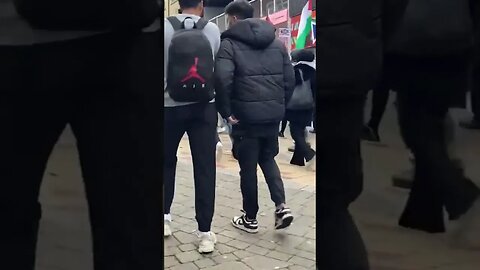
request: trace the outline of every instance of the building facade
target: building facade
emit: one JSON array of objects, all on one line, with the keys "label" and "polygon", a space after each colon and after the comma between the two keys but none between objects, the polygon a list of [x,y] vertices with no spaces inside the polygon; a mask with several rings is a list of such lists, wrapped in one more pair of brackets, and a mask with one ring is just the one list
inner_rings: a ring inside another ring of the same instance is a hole
[{"label": "building facade", "polygon": [[[302,10],[308,0],[251,0],[250,2],[254,8],[254,17],[268,19],[277,29],[277,37],[281,39],[289,50],[295,49],[295,38],[298,32],[298,27]],[[234,0],[204,0],[205,10],[205,18],[217,24],[220,30],[224,32],[227,28],[227,19],[224,13],[224,7]],[[175,15],[179,13],[179,7],[178,0],[165,0],[164,13],[166,17]],[[316,5],[316,1],[313,1],[312,28],[312,34],[306,45],[308,47],[314,47],[316,38],[315,33]]]}]

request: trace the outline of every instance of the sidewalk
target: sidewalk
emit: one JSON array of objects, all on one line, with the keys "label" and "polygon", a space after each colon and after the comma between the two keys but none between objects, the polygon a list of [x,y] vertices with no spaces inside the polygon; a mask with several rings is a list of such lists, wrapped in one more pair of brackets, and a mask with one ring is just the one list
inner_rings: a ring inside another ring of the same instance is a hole
[{"label": "sidewalk", "polygon": [[288,205],[292,209],[295,219],[290,228],[280,231],[276,231],[272,228],[274,223],[273,214],[274,208],[265,182],[259,170],[259,203],[260,207],[259,222],[259,233],[252,235],[232,227],[229,220],[235,215],[240,214],[241,206],[241,196],[239,183],[238,166],[230,152],[231,146],[228,136],[220,135],[224,146],[224,155],[217,167],[217,182],[216,209],[212,229],[217,235],[218,240],[215,251],[211,254],[202,255],[197,252],[195,243],[197,239],[193,232],[196,228],[196,224],[194,210],[193,181],[191,160],[187,137],[183,138],[178,155],[177,179],[176,192],[172,209],[173,223],[172,221],[173,237],[164,240],[165,246],[165,268],[172,270],[193,270],[198,269],[227,270],[253,270],[286,269],[294,270],[309,269],[315,269],[315,174],[300,167],[293,166],[288,163],[291,156],[287,149],[293,142],[289,139],[280,138],[280,153],[277,158],[278,163],[284,179]]}]

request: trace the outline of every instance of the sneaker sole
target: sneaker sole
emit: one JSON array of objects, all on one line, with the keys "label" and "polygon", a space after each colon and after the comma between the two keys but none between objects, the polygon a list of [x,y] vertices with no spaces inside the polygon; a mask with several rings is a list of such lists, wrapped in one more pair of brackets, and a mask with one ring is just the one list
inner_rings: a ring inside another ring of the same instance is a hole
[{"label": "sneaker sole", "polygon": [[243,231],[253,234],[258,233],[258,228],[256,229],[251,229],[244,227],[245,226],[235,224],[231,219],[231,222],[232,226]]},{"label": "sneaker sole", "polygon": [[275,227],[276,230],[282,229],[286,228],[290,226],[294,218],[292,215],[290,215],[288,216],[283,219],[282,218],[282,223],[280,225]]}]

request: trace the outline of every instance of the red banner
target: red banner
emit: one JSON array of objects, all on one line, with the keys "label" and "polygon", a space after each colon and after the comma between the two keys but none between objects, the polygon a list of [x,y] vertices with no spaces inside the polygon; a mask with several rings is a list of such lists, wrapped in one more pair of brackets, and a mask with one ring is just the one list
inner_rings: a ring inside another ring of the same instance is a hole
[{"label": "red banner", "polygon": [[[269,15],[268,18],[273,25],[277,25],[285,22],[288,21],[288,10],[286,9],[283,10]],[[265,17],[261,18],[265,20],[268,17]]]}]

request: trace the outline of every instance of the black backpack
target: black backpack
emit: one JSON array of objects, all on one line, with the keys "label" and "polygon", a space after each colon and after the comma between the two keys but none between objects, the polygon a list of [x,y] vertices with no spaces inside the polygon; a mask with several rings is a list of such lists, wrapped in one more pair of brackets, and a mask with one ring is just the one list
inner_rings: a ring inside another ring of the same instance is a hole
[{"label": "black backpack", "polygon": [[55,30],[85,30],[89,31],[106,30],[138,30],[153,23],[155,19],[160,17],[161,13],[160,6],[156,0],[81,0],[77,1],[67,0],[13,0],[17,11],[31,26],[38,29]]},{"label": "black backpack", "polygon": [[[177,17],[169,17],[168,20],[171,24],[175,32],[172,38],[170,46],[168,50],[169,56],[167,79],[167,91],[172,99],[179,102],[208,102],[213,99],[214,95],[213,81],[214,59],[211,44],[203,32],[204,27],[208,24],[208,21],[201,19],[195,23],[192,18],[188,17],[182,22]],[[185,21],[191,20],[194,25],[192,29],[185,29]]]},{"label": "black backpack", "polygon": [[472,48],[474,37],[473,21],[470,0],[410,0],[407,5],[401,18],[387,42],[387,52],[397,54],[416,56],[436,56],[460,53]]}]

